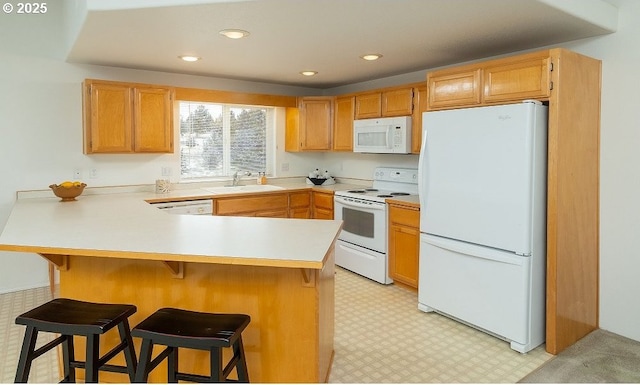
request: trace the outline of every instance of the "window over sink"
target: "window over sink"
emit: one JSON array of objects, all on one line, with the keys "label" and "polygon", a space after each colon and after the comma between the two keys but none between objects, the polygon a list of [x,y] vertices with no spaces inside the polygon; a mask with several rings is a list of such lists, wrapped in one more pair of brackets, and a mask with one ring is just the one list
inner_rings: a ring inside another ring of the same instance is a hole
[{"label": "window over sink", "polygon": [[272,164],[275,153],[274,107],[220,104],[201,102],[179,101],[180,119],[180,143],[181,179],[207,179],[232,176],[236,172],[250,171],[255,174],[273,169]]}]

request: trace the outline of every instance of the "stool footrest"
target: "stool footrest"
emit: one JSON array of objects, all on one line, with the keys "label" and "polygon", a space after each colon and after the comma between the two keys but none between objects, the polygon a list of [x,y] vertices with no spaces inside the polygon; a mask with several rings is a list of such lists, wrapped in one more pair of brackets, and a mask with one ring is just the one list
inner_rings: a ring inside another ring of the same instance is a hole
[{"label": "stool footrest", "polygon": [[33,360],[57,346],[59,344],[65,341],[68,336],[63,335],[56,338],[48,343],[37,349],[32,353],[31,358]]}]

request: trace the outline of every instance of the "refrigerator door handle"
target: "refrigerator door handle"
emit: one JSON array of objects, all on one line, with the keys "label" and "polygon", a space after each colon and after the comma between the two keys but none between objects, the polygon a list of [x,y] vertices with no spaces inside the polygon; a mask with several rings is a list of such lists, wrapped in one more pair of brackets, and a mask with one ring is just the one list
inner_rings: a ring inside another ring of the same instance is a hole
[{"label": "refrigerator door handle", "polygon": [[482,258],[494,261],[508,264],[521,266],[524,265],[527,260],[528,256],[521,256],[509,251],[494,249],[483,246],[475,245],[427,234],[421,234],[421,240],[432,245],[443,249],[473,257]]}]

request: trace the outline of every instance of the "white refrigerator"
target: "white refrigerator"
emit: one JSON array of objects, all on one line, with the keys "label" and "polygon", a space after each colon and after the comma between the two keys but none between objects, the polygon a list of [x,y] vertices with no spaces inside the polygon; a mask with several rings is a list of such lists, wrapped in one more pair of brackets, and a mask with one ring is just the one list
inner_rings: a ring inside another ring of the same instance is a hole
[{"label": "white refrigerator", "polygon": [[536,101],[526,101],[516,104],[427,112],[423,114],[423,141],[419,162],[420,232],[419,286],[418,291],[419,309],[426,312],[435,311],[477,328],[509,342],[512,349],[524,353],[542,344],[545,336],[546,202],[546,175],[547,107]]}]

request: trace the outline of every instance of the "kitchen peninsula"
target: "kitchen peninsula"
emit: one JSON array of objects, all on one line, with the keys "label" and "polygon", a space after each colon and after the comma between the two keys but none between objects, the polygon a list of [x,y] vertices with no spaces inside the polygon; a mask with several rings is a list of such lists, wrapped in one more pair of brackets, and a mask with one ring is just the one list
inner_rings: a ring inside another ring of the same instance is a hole
[{"label": "kitchen peninsula", "polygon": [[[143,192],[81,196],[75,202],[61,202],[56,198],[17,199],[0,239],[0,250],[37,253],[57,265],[60,271],[60,296],[86,301],[136,304],[138,310],[130,320],[132,327],[160,307],[174,307],[197,311],[250,314],[251,321],[243,336],[251,382],[327,382],[333,356],[334,316],[334,244],[341,227],[341,221],[237,217],[168,215],[147,204]],[[208,372],[208,359],[204,352],[186,351],[181,354],[180,371]],[[118,333],[108,332],[101,346],[102,354],[115,345]],[[166,382],[166,370],[160,368],[151,373],[149,382]],[[125,375],[106,373],[100,379],[109,382],[127,382]],[[82,359],[84,341],[77,340],[76,354]]]}]

